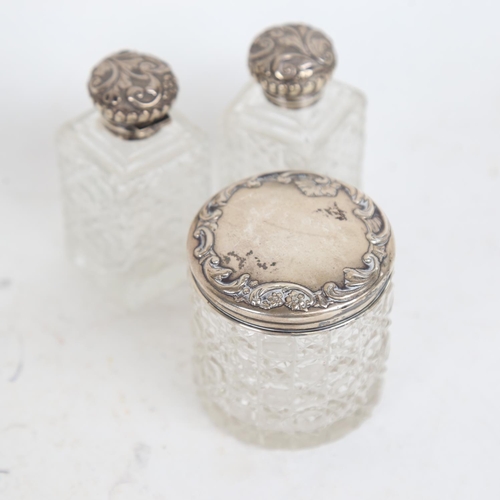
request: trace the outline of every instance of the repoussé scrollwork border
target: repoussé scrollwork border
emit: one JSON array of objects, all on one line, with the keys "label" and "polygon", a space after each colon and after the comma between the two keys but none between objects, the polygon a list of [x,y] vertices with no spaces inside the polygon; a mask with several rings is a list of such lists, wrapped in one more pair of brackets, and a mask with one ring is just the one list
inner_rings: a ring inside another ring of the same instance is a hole
[{"label": "repouss\u00e9 scrollwork border", "polygon": [[[244,302],[249,305],[267,310],[284,306],[293,311],[306,311],[310,308],[326,308],[333,304],[353,302],[366,293],[379,279],[382,264],[387,255],[387,245],[391,236],[390,226],[384,215],[371,200],[355,188],[317,174],[300,172],[279,172],[254,177],[232,185],[217,194],[200,210],[193,234],[199,243],[194,250],[194,256],[202,267],[204,276],[215,289],[238,302]],[[305,196],[320,197],[336,197],[340,190],[344,191],[357,207],[353,212],[365,224],[368,249],[362,258],[364,268],[344,268],[344,283],[340,285],[334,282],[327,282],[318,290],[314,291],[297,283],[285,282],[272,282],[260,283],[252,279],[249,274],[243,274],[236,279],[231,280],[234,270],[221,264],[221,259],[214,249],[215,235],[218,225],[218,221],[223,214],[223,208],[238,190],[246,188],[257,188],[266,182],[293,183]]]}]

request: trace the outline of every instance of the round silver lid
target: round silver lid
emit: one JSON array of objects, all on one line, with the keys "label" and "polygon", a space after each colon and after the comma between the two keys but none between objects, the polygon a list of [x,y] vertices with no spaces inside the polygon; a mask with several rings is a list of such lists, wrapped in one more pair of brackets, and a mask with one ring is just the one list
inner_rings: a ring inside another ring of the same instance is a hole
[{"label": "round silver lid", "polygon": [[229,317],[246,324],[281,333],[305,333],[343,324],[368,309],[384,290],[392,273],[394,257],[394,241],[390,225],[384,214],[370,198],[353,187],[327,177],[305,172],[286,171],[266,174],[241,181],[219,192],[200,210],[192,224],[188,239],[191,271],[195,284],[211,304]]},{"label": "round silver lid", "polygon": [[301,24],[288,24],[271,28],[256,37],[251,46],[249,56],[249,68],[251,73],[261,85],[268,100],[274,104],[292,109],[302,108],[314,104],[320,98],[322,89],[331,76],[336,63],[336,59],[332,43],[328,37],[317,29]]},{"label": "round silver lid", "polygon": [[93,69],[88,86],[90,94],[95,104],[100,110],[103,116],[105,125],[113,132],[125,139],[142,139],[151,136],[170,120],[168,116],[170,108],[178,93],[177,81],[168,64],[154,57],[130,51],[122,51],[106,58]]}]

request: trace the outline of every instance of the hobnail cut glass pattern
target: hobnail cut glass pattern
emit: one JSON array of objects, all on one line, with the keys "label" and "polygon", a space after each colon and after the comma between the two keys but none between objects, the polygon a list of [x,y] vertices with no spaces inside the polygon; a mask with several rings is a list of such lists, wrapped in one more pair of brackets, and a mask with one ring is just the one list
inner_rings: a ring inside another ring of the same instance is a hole
[{"label": "hobnail cut glass pattern", "polygon": [[316,104],[302,109],[288,109],[271,104],[266,98],[260,85],[252,80],[225,113],[217,149],[218,165],[216,183],[219,188],[247,177],[271,171],[288,170],[306,170],[336,178],[360,188],[364,138],[365,98],[358,90],[332,79],[325,87],[323,95]]},{"label": "hobnail cut glass pattern", "polygon": [[96,279],[116,297],[131,306],[140,305],[176,285],[185,278],[185,242],[187,229],[201,201],[209,196],[209,175],[207,150],[204,139],[198,130],[177,113],[172,114],[172,121],[149,139],[130,141],[119,138],[105,128],[97,111],[93,110],[75,121],[63,126],[57,141],[62,182],[62,193],[67,243],[71,259]]},{"label": "hobnail cut glass pattern", "polygon": [[215,422],[242,440],[268,447],[295,448],[315,445],[341,437],[365,420],[378,400],[388,351],[389,315],[392,304],[392,285],[367,312],[343,326],[301,336],[273,334],[235,322],[218,312],[197,292],[193,292],[194,312],[194,353],[195,379],[203,404]]}]

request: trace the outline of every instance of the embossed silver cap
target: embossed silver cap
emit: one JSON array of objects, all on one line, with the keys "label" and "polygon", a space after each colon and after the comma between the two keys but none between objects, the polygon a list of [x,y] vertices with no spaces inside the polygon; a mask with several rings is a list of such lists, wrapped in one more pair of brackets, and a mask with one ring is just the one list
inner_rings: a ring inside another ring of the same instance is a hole
[{"label": "embossed silver cap", "polygon": [[92,99],[103,115],[105,125],[113,132],[125,139],[142,139],[151,136],[169,121],[169,110],[178,93],[177,81],[168,64],[154,57],[130,51],[122,51],[105,58],[92,71],[88,87]]},{"label": "embossed silver cap", "polygon": [[249,68],[251,73],[261,85],[269,101],[279,106],[295,109],[309,106],[317,102],[321,95],[322,88],[330,78],[336,63],[336,59],[332,43],[328,37],[320,31],[303,24],[288,24],[270,28],[258,36],[251,45],[249,56]]},{"label": "embossed silver cap", "polygon": [[293,334],[310,332],[341,325],[361,314],[373,304],[383,292],[391,276],[394,258],[394,240],[389,222],[383,213],[371,199],[353,187],[327,177],[305,172],[286,171],[266,174],[241,181],[219,192],[201,209],[192,224],[188,238],[188,249],[192,277],[199,290],[215,308],[238,322],[275,332]]}]

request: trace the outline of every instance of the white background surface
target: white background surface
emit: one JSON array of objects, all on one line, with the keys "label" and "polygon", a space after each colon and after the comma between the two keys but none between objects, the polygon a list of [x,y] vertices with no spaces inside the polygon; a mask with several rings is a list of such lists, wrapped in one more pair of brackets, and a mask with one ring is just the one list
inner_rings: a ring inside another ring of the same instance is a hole
[{"label": "white background surface", "polygon": [[[341,0],[277,1],[99,1],[71,2],[2,0],[0,20],[0,500],[110,499],[114,500],[217,499],[499,499],[499,459],[500,245],[500,39],[498,2],[490,1]],[[339,57],[337,77],[364,90],[369,98],[365,188],[390,216],[398,240],[397,283],[391,353],[384,396],[373,417],[359,429],[336,443],[297,452],[268,451],[241,444],[212,426],[198,404],[190,376],[189,323],[185,289],[135,315],[112,306],[94,290],[81,282],[64,260],[53,136],[57,126],[91,106],[85,87],[90,68],[106,54],[125,47],[153,53],[170,62],[182,86],[177,107],[210,133],[218,116],[248,78],[245,60],[251,38],[269,24],[305,20],[333,36]]]}]

